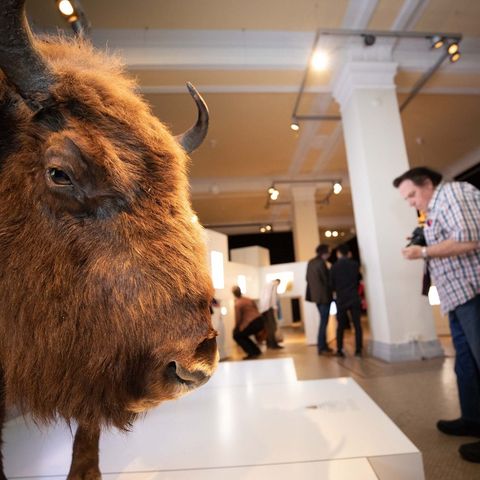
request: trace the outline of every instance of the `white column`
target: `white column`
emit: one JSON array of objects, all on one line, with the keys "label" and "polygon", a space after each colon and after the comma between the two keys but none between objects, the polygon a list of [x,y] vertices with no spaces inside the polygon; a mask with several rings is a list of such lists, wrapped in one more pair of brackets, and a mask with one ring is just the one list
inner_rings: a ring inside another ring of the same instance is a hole
[{"label": "white column", "polygon": [[404,261],[400,251],[406,243],[406,238],[416,226],[416,215],[414,210],[406,204],[392,184],[392,180],[409,168],[394,81],[397,65],[387,61],[347,61],[335,81],[333,92],[335,99],[340,104],[357,233],[367,293],[369,323],[372,335],[370,350],[374,356],[391,361],[443,355],[435,330],[432,310],[426,297],[421,295],[422,273],[422,261]]},{"label": "white column", "polygon": [[316,186],[312,184],[313,185],[291,186],[293,217],[293,229],[295,256],[297,262],[307,260],[315,256],[315,250],[319,243],[319,237],[315,199]]}]

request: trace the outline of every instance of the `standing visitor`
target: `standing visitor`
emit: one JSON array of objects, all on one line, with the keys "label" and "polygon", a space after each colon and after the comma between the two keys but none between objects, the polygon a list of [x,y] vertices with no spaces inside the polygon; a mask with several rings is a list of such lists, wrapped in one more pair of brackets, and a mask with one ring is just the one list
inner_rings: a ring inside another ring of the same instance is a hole
[{"label": "standing visitor", "polygon": [[[426,246],[413,245],[403,249],[402,253],[405,259],[410,260],[423,259],[427,264],[430,275],[440,298],[442,313],[448,313],[453,344],[456,350],[455,367],[460,404],[461,416],[453,420],[441,420],[437,422],[437,427],[443,434],[461,436],[480,436],[480,190],[465,182],[442,182],[442,174],[425,167],[418,167],[409,170],[394,180],[393,184],[408,203],[418,211],[426,213],[424,232]],[[461,445],[459,451],[461,456],[468,461],[480,463],[480,441]]]}]

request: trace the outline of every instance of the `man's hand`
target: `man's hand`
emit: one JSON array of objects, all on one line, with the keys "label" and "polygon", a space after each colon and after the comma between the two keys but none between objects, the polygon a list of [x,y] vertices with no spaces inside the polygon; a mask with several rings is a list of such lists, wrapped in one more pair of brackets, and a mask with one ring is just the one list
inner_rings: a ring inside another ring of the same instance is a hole
[{"label": "man's hand", "polygon": [[413,246],[407,247],[403,249],[402,250],[402,254],[404,258],[409,260],[420,259],[422,258],[422,247],[420,246],[415,245]]}]

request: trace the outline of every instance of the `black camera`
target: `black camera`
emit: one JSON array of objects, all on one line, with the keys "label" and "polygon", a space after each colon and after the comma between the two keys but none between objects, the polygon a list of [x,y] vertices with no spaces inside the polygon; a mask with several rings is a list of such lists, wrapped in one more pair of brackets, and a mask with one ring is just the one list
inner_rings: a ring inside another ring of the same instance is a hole
[{"label": "black camera", "polygon": [[414,229],[414,230],[411,235],[409,243],[408,242],[407,247],[415,245],[420,246],[427,246],[426,241],[425,239],[423,226],[419,226]]}]

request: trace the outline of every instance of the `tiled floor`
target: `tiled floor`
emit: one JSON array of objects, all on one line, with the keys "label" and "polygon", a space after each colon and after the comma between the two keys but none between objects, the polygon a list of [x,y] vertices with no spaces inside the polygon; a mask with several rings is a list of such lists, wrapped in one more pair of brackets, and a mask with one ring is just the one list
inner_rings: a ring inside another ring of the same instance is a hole
[{"label": "tiled floor", "polygon": [[[436,421],[441,418],[449,419],[458,417],[459,412],[454,365],[454,353],[450,337],[441,337],[441,342],[446,354],[446,358],[390,364],[368,356],[359,359],[353,356],[352,332],[346,332],[346,348],[347,356],[344,360],[330,356],[317,356],[316,346],[306,346],[301,328],[285,328],[285,349],[265,352],[263,357],[270,358],[289,356],[294,358],[298,380],[330,378],[351,376],[385,412],[418,448],[422,452],[426,478],[428,480],[480,480],[480,464],[474,464],[461,460],[457,451],[461,444],[478,440],[470,437],[449,437],[438,432],[435,427]],[[240,354],[234,358],[242,358]]]}]

